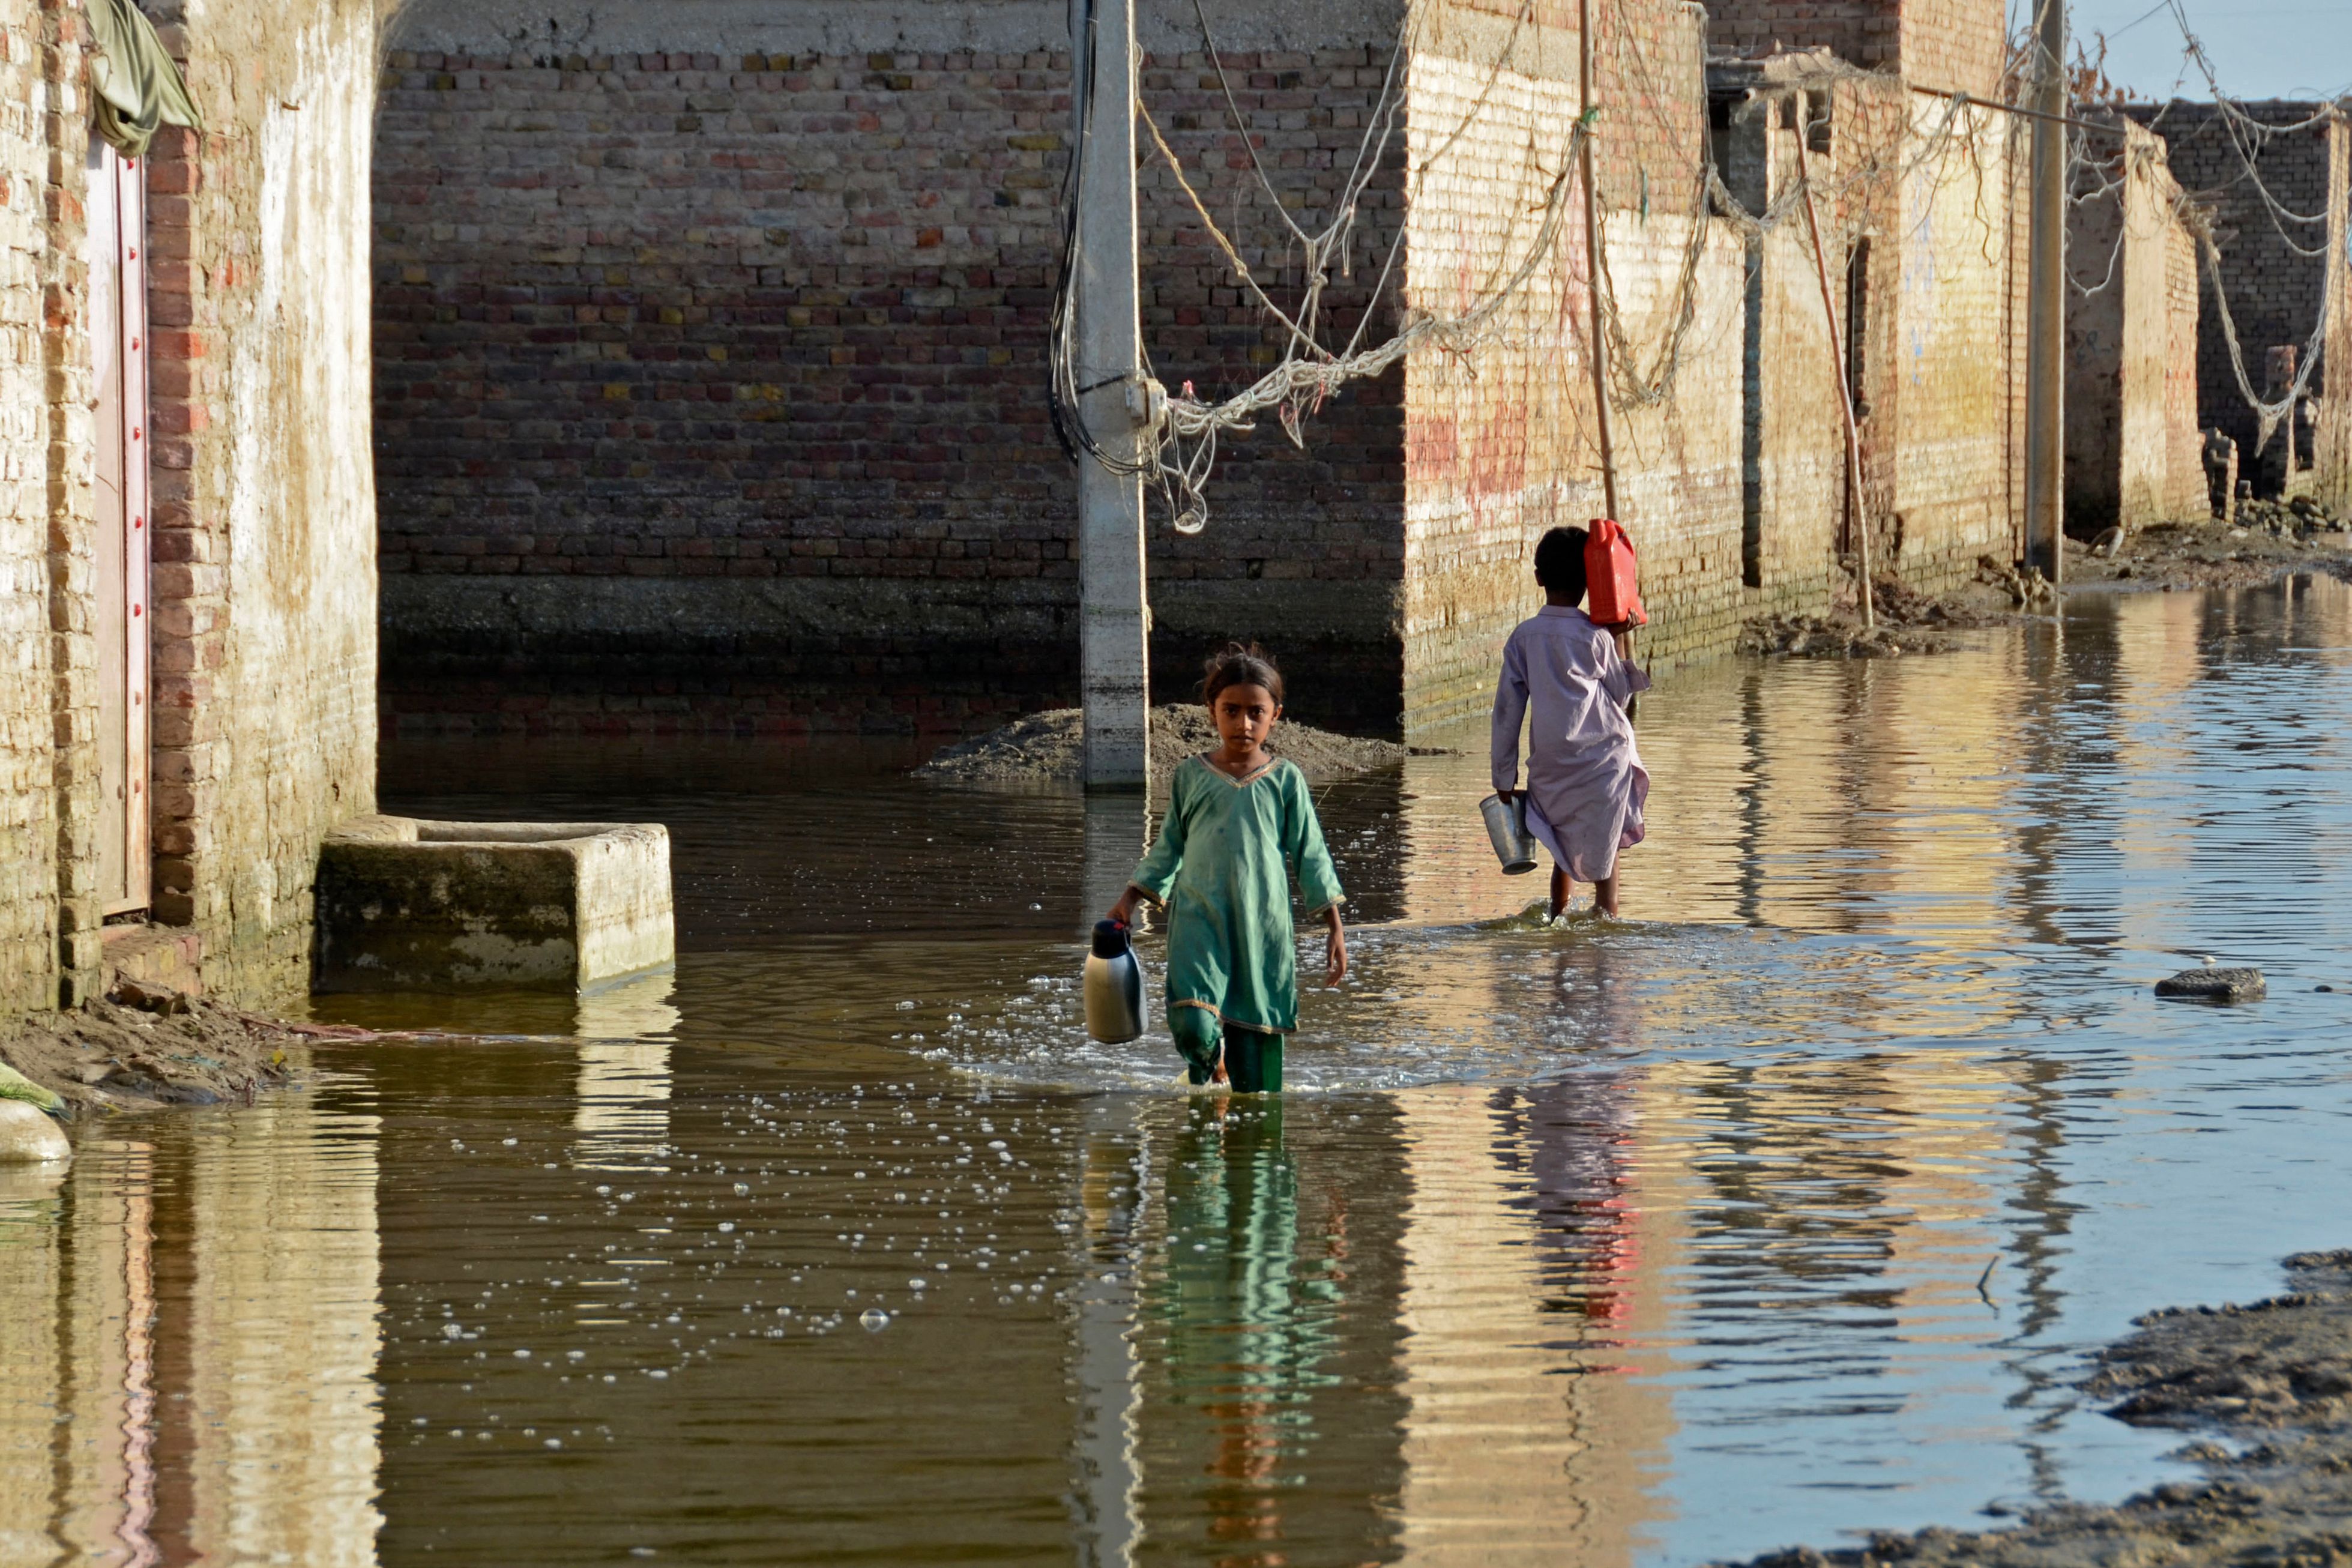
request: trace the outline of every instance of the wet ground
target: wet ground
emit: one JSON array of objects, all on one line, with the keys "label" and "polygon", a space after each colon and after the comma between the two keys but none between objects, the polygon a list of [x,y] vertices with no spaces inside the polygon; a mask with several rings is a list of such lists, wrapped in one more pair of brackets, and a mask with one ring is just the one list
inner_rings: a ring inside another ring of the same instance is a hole
[{"label": "wet ground", "polygon": [[[322,1000],[320,1018],[490,1036],[319,1049],[304,1091],[89,1129],[62,1184],[0,1185],[0,1564],[50,1563],[1471,1563],[1684,1564],[2126,1491],[2189,1472],[2169,1436],[2109,1421],[2075,1387],[2093,1351],[2151,1306],[2260,1294],[2283,1254],[2352,1242],[2346,1184],[2352,939],[2351,589],[2326,577],[2272,589],[2079,597],[2063,622],[1970,633],[1962,652],[1891,661],[1729,663],[1665,682],[1643,706],[1653,838],[1626,860],[1628,922],[1546,931],[1514,917],[1541,889],[1495,871],[1477,820],[1482,742],[1322,791],[1326,823],[1360,921],[1349,984],[1309,994],[1281,1103],[1181,1095],[1166,1046],[1090,1047],[1076,1022],[1077,931],[1132,863],[1142,825],[1131,804],[923,788],[884,751],[413,749],[387,759],[386,807],[444,816],[654,818],[672,826],[682,925],[677,972],[582,1003]],[[2157,1003],[2151,982],[2203,955],[2267,970],[2270,1000],[2228,1010]]]}]

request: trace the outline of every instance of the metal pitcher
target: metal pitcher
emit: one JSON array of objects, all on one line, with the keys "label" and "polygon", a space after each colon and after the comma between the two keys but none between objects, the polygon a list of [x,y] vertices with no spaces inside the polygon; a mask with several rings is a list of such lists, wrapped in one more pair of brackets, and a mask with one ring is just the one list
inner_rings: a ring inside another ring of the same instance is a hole
[{"label": "metal pitcher", "polygon": [[1084,965],[1082,988],[1087,1030],[1091,1038],[1104,1044],[1123,1044],[1141,1037],[1149,1024],[1142,971],[1131,950],[1127,925],[1117,921],[1104,920],[1095,925],[1090,953]]},{"label": "metal pitcher", "polygon": [[1537,844],[1526,826],[1526,796],[1521,793],[1507,802],[1497,794],[1484,798],[1480,808],[1494,848],[1505,875],[1520,875],[1537,869]]}]

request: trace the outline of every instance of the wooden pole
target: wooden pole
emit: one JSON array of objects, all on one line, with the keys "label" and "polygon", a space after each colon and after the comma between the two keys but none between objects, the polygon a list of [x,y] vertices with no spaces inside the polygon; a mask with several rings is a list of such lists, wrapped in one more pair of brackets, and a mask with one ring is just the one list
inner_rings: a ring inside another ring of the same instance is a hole
[{"label": "wooden pole", "polygon": [[1796,142],[1799,174],[1804,193],[1804,209],[1812,246],[1837,379],[1845,439],[1853,521],[1859,562],[1860,605],[1865,628],[1875,627],[1870,532],[1853,391],[1848,373],[1849,359],[1838,318],[1811,177],[1804,110],[1805,94],[1797,95]]},{"label": "wooden pole", "polygon": [[1615,456],[1607,343],[1602,298],[1601,240],[1594,159],[1593,26],[1591,0],[1580,0],[1580,115],[1584,130],[1580,152],[1586,230],[1590,316],[1591,363],[1596,403],[1596,426],[1601,463],[1606,513],[1611,519],[1622,521]]},{"label": "wooden pole", "polygon": [[[1580,118],[1583,132],[1580,153],[1586,229],[1591,363],[1595,398],[1596,429],[1601,464],[1605,512],[1610,519],[1622,523],[1613,436],[1613,420],[1602,289],[1601,237],[1595,165],[1596,117],[1593,88],[1594,58],[1592,0],[1580,0]],[[1620,658],[1632,661],[1632,627],[1614,628],[1612,635]],[[1628,702],[1629,716],[1634,711],[1634,704]]]}]

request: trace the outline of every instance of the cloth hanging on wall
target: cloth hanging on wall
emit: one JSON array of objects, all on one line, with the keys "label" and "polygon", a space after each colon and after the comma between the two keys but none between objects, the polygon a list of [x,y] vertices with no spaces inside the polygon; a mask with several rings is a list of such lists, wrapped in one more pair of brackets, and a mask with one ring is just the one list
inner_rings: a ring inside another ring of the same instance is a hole
[{"label": "cloth hanging on wall", "polygon": [[88,0],[87,12],[99,49],[89,61],[98,132],[126,157],[143,157],[157,130],[163,123],[201,130],[201,122],[179,68],[152,25],[130,0]]}]

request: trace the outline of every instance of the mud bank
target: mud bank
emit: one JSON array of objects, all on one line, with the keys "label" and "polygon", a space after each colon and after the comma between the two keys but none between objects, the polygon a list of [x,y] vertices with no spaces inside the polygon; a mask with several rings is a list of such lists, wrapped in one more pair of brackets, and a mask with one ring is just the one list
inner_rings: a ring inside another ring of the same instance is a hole
[{"label": "mud bank", "polygon": [[2294,514],[2270,509],[2258,514],[2271,521],[2233,526],[2210,521],[2156,524],[2136,531],[2101,550],[2070,543],[2066,577],[2070,587],[2110,584],[2161,591],[2259,586],[2296,570],[2327,571],[2340,577],[2352,577],[2352,535],[2302,526]]},{"label": "mud bank", "polygon": [[[1082,783],[1082,720],[1079,709],[1065,709],[1030,715],[987,734],[945,748],[915,771],[915,776],[935,782],[961,784],[1079,787]],[[1318,783],[1349,776],[1403,761],[1408,748],[1393,742],[1344,736],[1286,721],[1276,727],[1268,749],[1299,766],[1310,781]],[[1179,763],[1218,746],[1220,739],[1204,708],[1188,704],[1154,708],[1150,742],[1154,786],[1164,785]]]},{"label": "mud bank", "polygon": [[1922,595],[1891,574],[1878,577],[1874,584],[1874,626],[1864,626],[1856,605],[1842,604],[1824,616],[1776,615],[1759,617],[1746,624],[1734,650],[1747,656],[1811,658],[1874,658],[1947,651],[1959,645],[1961,632],[2013,622],[2024,609],[2047,601],[2047,588],[1988,561],[1980,568],[1978,581],[1957,592],[1938,596]]},{"label": "mud bank", "polygon": [[2106,1349],[2084,1389],[2116,1418],[2138,1426],[2200,1430],[2210,1435],[2181,1451],[2206,1472],[2199,1481],[2168,1483],[2115,1506],[2064,1505],[2032,1512],[2012,1527],[1976,1532],[1942,1530],[1873,1536],[1864,1546],[1822,1552],[1801,1547],[1753,1559],[1751,1568],[1853,1568],[1894,1563],[1996,1568],[2102,1568],[2119,1564],[2259,1565],[2263,1568],[2338,1568],[2352,1562],[2352,1250],[2297,1255],[2285,1259],[2289,1293],[2249,1305],[2163,1310],[2137,1321],[2139,1331]]},{"label": "mud bank", "polygon": [[[2068,540],[2063,591],[2110,589],[2165,592],[2263,586],[2295,572],[2321,571],[2352,582],[2352,535],[2312,526],[2321,517],[2252,502],[2256,521],[2242,526],[2203,521],[2161,523],[2090,542]],[[1960,646],[1962,632],[2052,613],[2057,595],[2037,570],[2022,573],[1989,556],[1980,559],[1974,582],[1937,597],[1916,593],[1894,576],[1874,581],[1875,626],[1865,627],[1853,603],[1842,602],[1822,616],[1774,615],[1748,621],[1734,647],[1746,656],[1857,658],[1941,652]]]},{"label": "mud bank", "polygon": [[347,1033],[264,1019],[204,1001],[175,1000],[178,1011],[160,1014],[101,1000],[76,1012],[38,1015],[21,1021],[0,1037],[0,1060],[65,1098],[74,1113],[245,1100],[266,1089],[284,1086],[307,1067],[307,1043],[320,1035]]}]

